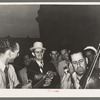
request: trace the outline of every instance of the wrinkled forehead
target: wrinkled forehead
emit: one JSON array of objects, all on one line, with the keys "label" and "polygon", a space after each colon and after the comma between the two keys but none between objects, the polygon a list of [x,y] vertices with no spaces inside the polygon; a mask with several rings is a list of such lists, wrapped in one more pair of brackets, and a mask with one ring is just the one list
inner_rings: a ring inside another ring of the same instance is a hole
[{"label": "wrinkled forehead", "polygon": [[80,61],[78,60],[84,59],[84,58],[81,52],[77,52],[79,53],[75,53],[71,55],[71,60],[74,61]]}]

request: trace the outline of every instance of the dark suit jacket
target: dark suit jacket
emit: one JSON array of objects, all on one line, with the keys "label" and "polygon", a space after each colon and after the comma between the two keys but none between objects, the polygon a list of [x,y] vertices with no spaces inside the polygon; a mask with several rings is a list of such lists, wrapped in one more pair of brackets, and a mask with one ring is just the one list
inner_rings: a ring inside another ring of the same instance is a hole
[{"label": "dark suit jacket", "polygon": [[[36,61],[35,62],[31,62],[29,67],[28,68],[28,78],[32,80],[33,82],[33,87],[37,82],[34,78],[35,74],[40,74],[41,72],[40,73],[40,68]],[[49,71],[52,71],[57,73],[57,72],[54,66],[51,62],[45,61],[44,63],[43,70],[43,74],[45,74]],[[50,86],[46,88],[57,88],[57,87],[60,82],[60,78],[58,74],[55,76],[54,77],[52,81]]]}]

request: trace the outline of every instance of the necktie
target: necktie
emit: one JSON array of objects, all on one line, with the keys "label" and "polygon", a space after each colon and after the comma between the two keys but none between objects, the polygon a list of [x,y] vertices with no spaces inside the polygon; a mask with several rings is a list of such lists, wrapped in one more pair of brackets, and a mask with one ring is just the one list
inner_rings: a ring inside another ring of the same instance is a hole
[{"label": "necktie", "polygon": [[43,73],[43,62],[41,62],[40,68],[40,72]]},{"label": "necktie", "polygon": [[5,72],[6,84],[6,88],[10,88],[9,83],[8,72],[8,68],[6,66],[4,72]]},{"label": "necktie", "polygon": [[43,73],[43,69],[40,65],[40,72]]}]

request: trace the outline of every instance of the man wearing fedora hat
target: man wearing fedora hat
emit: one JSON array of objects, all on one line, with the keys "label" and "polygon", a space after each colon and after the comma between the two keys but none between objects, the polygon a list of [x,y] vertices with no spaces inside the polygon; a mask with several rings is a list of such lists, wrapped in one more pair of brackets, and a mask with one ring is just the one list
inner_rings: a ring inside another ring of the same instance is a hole
[{"label": "man wearing fedora hat", "polygon": [[28,75],[29,79],[31,79],[33,82],[33,87],[34,89],[34,85],[42,78],[43,78],[43,77],[49,70],[50,73],[55,75],[55,76],[47,78],[46,77],[45,83],[40,87],[42,88],[46,87],[44,88],[55,88],[55,86],[57,81],[56,78],[57,80],[56,74],[57,76],[56,71],[56,70],[53,64],[47,61],[44,61],[43,59],[46,48],[43,47],[43,43],[38,41],[33,44],[33,47],[30,48],[30,52],[31,51],[33,56],[35,57],[35,61],[30,63],[29,68],[28,66],[28,70],[31,70],[31,72],[28,71]]}]

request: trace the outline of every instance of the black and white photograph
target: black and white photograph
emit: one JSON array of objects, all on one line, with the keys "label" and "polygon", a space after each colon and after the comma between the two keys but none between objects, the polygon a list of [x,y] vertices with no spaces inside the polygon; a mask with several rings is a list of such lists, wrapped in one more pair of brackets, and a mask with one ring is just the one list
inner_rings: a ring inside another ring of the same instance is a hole
[{"label": "black and white photograph", "polygon": [[[93,95],[98,95],[100,92],[100,34],[100,4],[91,4],[67,3],[0,3],[0,90],[3,94],[2,90],[9,91],[11,90],[13,92],[17,90],[20,91],[33,91],[39,95],[43,90],[46,97],[45,92],[56,93],[56,97],[63,96],[61,91],[68,92],[72,92],[69,90],[76,91],[84,90],[87,91],[88,89],[91,96],[91,91],[98,91],[98,94],[94,93]],[[30,94],[30,92],[26,92],[26,94]],[[65,97],[69,95],[64,95]],[[34,96],[34,93],[31,95]],[[21,92],[16,92],[19,93]],[[60,96],[59,94],[60,91]],[[83,96],[85,95],[80,95]]]}]

